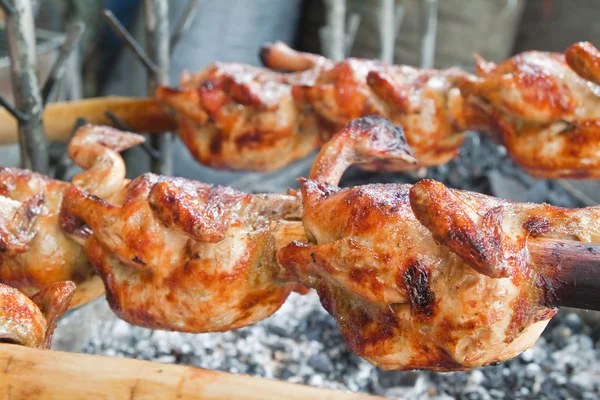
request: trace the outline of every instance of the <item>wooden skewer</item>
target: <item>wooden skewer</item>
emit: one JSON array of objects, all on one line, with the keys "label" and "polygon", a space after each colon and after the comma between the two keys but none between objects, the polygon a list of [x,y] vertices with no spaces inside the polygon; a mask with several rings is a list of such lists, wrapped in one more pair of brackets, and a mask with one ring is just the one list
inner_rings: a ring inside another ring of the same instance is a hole
[{"label": "wooden skewer", "polygon": [[[168,114],[154,98],[119,97],[112,96],[108,97],[85,99],[80,101],[51,103],[46,106],[43,117],[44,129],[46,138],[51,141],[64,141],[68,140],[70,133],[78,118],[84,117],[90,124],[113,126],[113,121],[106,116],[106,112],[110,112],[130,126],[135,132],[159,133],[174,130],[178,127],[173,117]],[[18,125],[14,117],[4,109],[0,109],[0,144],[6,144],[17,143],[18,133]]]},{"label": "wooden skewer", "polygon": [[146,400],[161,399],[235,399],[331,399],[376,399],[377,397],[359,394],[352,394],[294,384],[278,381],[206,370],[177,365],[155,363],[147,361],[38,350],[10,344],[0,344],[0,399],[24,399],[41,398],[49,400],[56,399],[142,399]]},{"label": "wooden skewer", "polygon": [[529,252],[535,264],[541,266],[540,283],[546,294],[546,301],[548,306],[563,306],[600,311],[600,245],[567,240],[529,239],[528,244]]}]

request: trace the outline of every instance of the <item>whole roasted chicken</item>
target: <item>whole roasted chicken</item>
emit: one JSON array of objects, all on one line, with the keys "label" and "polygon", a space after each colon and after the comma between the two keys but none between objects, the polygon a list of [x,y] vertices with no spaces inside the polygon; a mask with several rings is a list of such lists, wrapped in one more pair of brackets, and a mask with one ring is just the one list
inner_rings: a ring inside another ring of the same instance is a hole
[{"label": "whole roasted chicken", "polygon": [[340,136],[363,137],[354,141],[355,149],[335,150],[345,142],[334,139],[325,145],[316,161],[310,177],[301,181],[303,223],[308,241],[296,241],[281,249],[278,254],[280,264],[305,285],[316,289],[325,308],[335,318],[351,350],[372,363],[385,369],[409,369],[420,368],[442,371],[464,370],[512,358],[532,345],[556,311],[554,307],[571,270],[558,268],[565,264],[560,256],[563,247],[575,245],[572,257],[584,257],[591,249],[578,248],[579,244],[600,243],[600,207],[572,210],[544,205],[514,203],[479,194],[449,189],[436,181],[424,180],[415,185],[377,184],[342,189],[336,185],[348,164],[365,161],[394,157],[387,149],[395,147],[400,130],[381,118],[355,120]]},{"label": "whole roasted chicken", "polygon": [[57,282],[35,294],[31,299],[16,289],[0,283],[0,343],[12,343],[34,348],[49,349],[57,320],[65,313],[73,296],[75,289],[74,282]]},{"label": "whole roasted chicken", "polygon": [[278,169],[308,155],[322,143],[319,132],[327,131],[326,124],[313,112],[302,113],[296,106],[291,94],[293,84],[297,82],[312,81],[318,72],[318,68],[301,73],[285,74],[237,63],[217,63],[194,75],[183,73],[179,88],[160,87],[156,93],[158,99],[176,112],[179,135],[196,160],[204,165],[224,169],[258,171],[269,171]]},{"label": "whole roasted chicken", "polygon": [[600,89],[598,75],[598,51],[589,44],[573,44],[564,54],[533,51],[521,53],[498,65],[478,58],[476,64],[478,77],[469,77],[459,86],[469,108],[478,108],[479,121],[470,127],[487,132],[506,147],[510,157],[531,175],[546,178],[600,178]]},{"label": "whole roasted chicken", "polygon": [[75,163],[86,170],[75,177],[71,183],[59,181],[31,171],[14,168],[0,168],[0,282],[16,288],[29,296],[57,282],[72,281],[78,286],[70,306],[76,307],[93,299],[105,292],[102,283],[91,267],[81,245],[63,232],[58,221],[64,193],[70,186],[75,185],[101,198],[110,199],[113,194],[121,190],[124,184],[125,164],[117,152],[138,144],[143,140],[142,136],[118,131],[111,128],[88,125],[79,129],[68,146],[69,155]]},{"label": "whole roasted chicken", "polygon": [[261,55],[264,64],[270,68],[289,71],[285,73],[239,64],[217,63],[194,75],[184,74],[178,88],[158,88],[156,97],[177,113],[180,135],[192,154],[200,163],[219,168],[265,171],[275,170],[307,155],[353,119],[374,114],[387,117],[404,128],[407,140],[419,163],[403,165],[404,170],[445,163],[456,156],[463,141],[465,127],[475,116],[465,109],[458,87],[459,82],[469,75],[457,69],[443,70],[422,70],[406,66],[388,65],[380,62],[360,59],[349,59],[337,64],[323,57],[294,51],[281,42],[263,48]]},{"label": "whole roasted chicken", "polygon": [[71,227],[92,229],[93,234],[86,242],[86,253],[95,269],[104,282],[108,301],[116,315],[130,323],[148,328],[192,332],[222,331],[241,327],[266,318],[277,310],[296,286],[280,270],[276,257],[276,250],[292,241],[304,239],[303,227],[297,221],[301,214],[299,200],[292,195],[249,195],[230,188],[187,180],[146,174],[132,181],[109,202],[92,195],[75,186],[70,188],[64,198],[62,216],[66,231]]}]

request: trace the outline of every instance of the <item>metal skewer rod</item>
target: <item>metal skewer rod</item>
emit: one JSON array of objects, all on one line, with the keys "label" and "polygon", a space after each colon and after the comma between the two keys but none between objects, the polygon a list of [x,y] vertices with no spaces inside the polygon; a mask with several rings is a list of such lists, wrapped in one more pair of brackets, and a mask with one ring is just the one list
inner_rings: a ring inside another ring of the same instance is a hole
[{"label": "metal skewer rod", "polygon": [[[146,49],[148,56],[156,67],[156,70],[148,70],[148,94],[152,96],[158,86],[168,85],[169,81],[170,40],[168,10],[168,0],[145,0],[145,19],[146,41]],[[151,171],[161,175],[172,175],[173,168],[172,163],[171,149],[172,141],[172,133],[165,133],[160,135],[151,137],[150,142],[153,148],[159,151],[159,158],[151,158]]]},{"label": "metal skewer rod", "polygon": [[37,61],[36,52],[36,44],[33,13],[31,1],[27,0],[5,0],[0,3],[6,14],[6,26],[12,83],[16,109],[22,114],[20,118],[17,116],[19,128],[19,138],[21,167],[47,174],[49,163],[48,148],[43,131],[42,117],[43,107],[36,70]]}]

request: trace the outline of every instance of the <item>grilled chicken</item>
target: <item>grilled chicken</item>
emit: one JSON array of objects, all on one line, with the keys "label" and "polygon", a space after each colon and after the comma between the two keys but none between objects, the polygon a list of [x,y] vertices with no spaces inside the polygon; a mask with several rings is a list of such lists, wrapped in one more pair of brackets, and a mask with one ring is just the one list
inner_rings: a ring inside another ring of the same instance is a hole
[{"label": "grilled chicken", "polygon": [[304,239],[303,227],[297,222],[286,222],[300,219],[300,204],[296,197],[284,195],[249,195],[230,188],[206,184],[178,178],[169,178],[148,174],[131,181],[121,193],[108,202],[89,194],[73,185],[64,198],[63,219],[66,226],[86,227],[94,232],[86,244],[86,254],[105,284],[108,302],[117,316],[132,324],[149,328],[190,332],[224,331],[241,327],[266,318],[277,310],[296,286],[282,274],[276,260],[276,250],[290,242]]},{"label": "grilled chicken", "polygon": [[465,370],[514,357],[532,345],[556,311],[551,305],[552,287],[547,270],[558,265],[541,265],[528,251],[536,243],[544,243],[542,239],[566,239],[600,243],[600,208],[572,210],[544,205],[514,203],[475,193],[452,190],[435,181],[423,180],[415,185],[375,184],[344,189],[336,186],[346,165],[362,160],[361,154],[368,154],[370,162],[380,153],[385,160],[390,154],[379,150],[386,147],[381,138],[389,138],[391,147],[395,147],[394,133],[400,133],[387,123],[363,123],[359,120],[352,123],[356,129],[362,129],[362,139],[352,142],[358,147],[353,154],[348,148],[341,152],[327,147],[337,146],[335,139],[324,146],[309,179],[301,180],[304,225],[308,241],[295,241],[278,252],[279,263],[302,283],[317,290],[322,304],[336,320],[346,341],[353,352],[384,369],[408,369],[421,368],[439,371]]},{"label": "grilled chicken", "polygon": [[464,138],[464,125],[474,117],[465,108],[456,83],[469,75],[456,69],[444,70],[421,70],[406,66],[397,66],[361,59],[348,59],[338,64],[319,56],[293,51],[281,42],[262,48],[261,57],[267,67],[288,71],[284,73],[240,64],[217,63],[194,75],[184,74],[179,88],[159,88],[156,93],[158,99],[177,112],[180,136],[193,155],[200,163],[219,168],[265,171],[276,170],[308,154],[353,119],[374,114],[384,116],[404,127],[408,144],[414,149],[419,165],[402,164],[403,170],[445,163],[457,155]]},{"label": "grilled chicken", "polygon": [[237,170],[264,171],[276,170],[306,156],[319,146],[321,141],[319,133],[327,130],[326,126],[314,112],[301,113],[294,103],[291,93],[293,83],[307,80],[311,81],[317,70],[294,74],[285,74],[236,63],[217,63],[194,75],[183,74],[179,88],[160,87],[156,93],[157,98],[176,112],[179,135],[196,160],[202,164],[216,168]]},{"label": "grilled chicken", "polygon": [[[464,139],[465,125],[472,117],[469,110],[465,109],[457,84],[470,75],[458,69],[436,70],[425,70],[403,65],[390,65],[379,61],[349,58],[337,64],[327,63],[315,58],[315,65],[325,65],[314,81],[297,82],[291,90],[297,107],[305,111],[314,110],[334,126],[331,135],[356,118],[372,115],[382,116],[403,127],[408,142],[421,166],[428,166],[444,164],[456,156]],[[309,56],[304,53],[294,52],[281,42],[262,49],[262,59],[265,66],[294,72],[309,66],[308,62],[301,63]],[[417,168],[412,166],[407,169]]]},{"label": "grilled chicken", "polygon": [[[104,292],[101,280],[97,277],[88,262],[82,246],[62,231],[59,222],[59,214],[64,192],[72,185],[34,172],[13,168],[0,168],[0,282],[16,288],[30,296],[54,283],[62,281],[72,281],[78,286],[70,306],[76,307],[97,297]],[[143,140],[142,136],[122,132],[109,128],[88,125],[78,130],[69,144],[68,151],[73,161],[86,170],[75,177],[72,183],[98,196],[109,199],[111,195],[124,187],[125,165],[117,152],[136,145]],[[90,233],[80,232],[85,235]]]},{"label": "grilled chicken", "polygon": [[476,63],[478,77],[467,78],[460,86],[466,103],[470,104],[470,108],[479,108],[479,121],[472,128],[488,132],[507,148],[508,154],[525,170],[533,176],[547,178],[596,178],[600,176],[600,76],[594,47],[590,45],[576,44],[566,51],[568,59],[563,54],[532,51],[521,53],[498,65],[478,58]]},{"label": "grilled chicken", "polygon": [[61,317],[67,310],[75,289],[74,282],[57,282],[35,294],[31,299],[16,289],[0,283],[0,342],[17,344],[29,347],[44,349],[49,349],[57,319]]},{"label": "grilled chicken", "polygon": [[403,171],[446,163],[458,154],[467,130],[480,130],[507,147],[508,154],[529,173],[536,177],[555,178],[584,178],[600,176],[599,118],[600,92],[600,64],[595,48],[589,44],[577,44],[567,51],[568,61],[563,54],[531,51],[522,53],[498,65],[476,58],[477,77],[458,69],[424,70],[402,65],[390,65],[376,61],[350,58],[336,64],[324,57],[294,51],[281,42],[262,48],[261,59],[265,65],[280,72],[237,64],[218,63],[195,75],[184,74],[179,88],[158,88],[157,98],[174,111],[178,117],[181,137],[196,159],[201,163],[218,168],[266,171],[276,170],[311,152],[353,119],[370,115],[383,116],[404,127],[407,140],[419,163],[415,165],[403,164]]}]

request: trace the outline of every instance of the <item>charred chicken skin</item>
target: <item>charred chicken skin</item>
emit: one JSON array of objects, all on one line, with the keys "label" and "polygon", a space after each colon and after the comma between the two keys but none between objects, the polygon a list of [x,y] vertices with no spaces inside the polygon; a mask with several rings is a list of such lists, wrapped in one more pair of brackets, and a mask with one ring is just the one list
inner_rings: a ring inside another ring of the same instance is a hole
[{"label": "charred chicken skin", "polygon": [[59,216],[64,193],[73,183],[90,192],[107,199],[124,186],[125,166],[118,152],[138,144],[143,140],[141,136],[122,132],[109,128],[88,125],[77,131],[68,147],[69,154],[75,163],[87,170],[74,177],[72,184],[56,180],[34,172],[13,168],[0,168],[0,282],[16,288],[29,296],[59,281],[72,281],[78,286],[71,304],[74,308],[101,295],[104,290],[101,280],[95,275],[80,244],[61,230]]},{"label": "charred chicken skin", "polygon": [[217,63],[194,75],[184,74],[181,79],[179,88],[160,87],[156,93],[157,98],[171,109],[175,110],[181,139],[197,161],[205,165],[222,169],[260,171],[270,171],[279,169],[311,153],[321,142],[319,134],[326,126],[314,112],[300,113],[291,96],[292,84],[306,80],[311,81],[317,70],[293,74],[285,74],[237,63]]},{"label": "charred chicken skin", "polygon": [[353,119],[370,115],[382,116],[403,127],[408,143],[413,148],[418,164],[402,166],[407,170],[443,164],[457,156],[467,130],[476,130],[486,133],[506,147],[509,155],[531,175],[546,178],[594,178],[600,176],[600,113],[600,64],[597,50],[588,43],[574,45],[564,54],[531,51],[519,54],[498,65],[476,58],[477,77],[458,69],[424,70],[402,65],[390,65],[376,61],[350,58],[336,64],[324,57],[294,51],[281,42],[262,48],[261,58],[265,66],[282,72],[236,64],[218,63],[195,75],[184,74],[179,88],[158,88],[157,98],[177,114],[182,139],[199,162],[217,168],[265,171],[276,170],[310,153]]},{"label": "charred chicken skin", "polygon": [[375,114],[389,118],[395,123],[404,127],[408,143],[414,150],[419,165],[402,164],[404,170],[445,163],[457,155],[464,138],[463,129],[473,116],[465,109],[457,84],[469,75],[456,69],[444,70],[420,70],[412,67],[388,65],[380,62],[358,59],[349,59],[337,64],[323,57],[294,51],[281,42],[263,48],[260,56],[267,67],[286,71],[286,73],[239,64],[217,63],[194,75],[184,74],[179,88],[159,88],[156,94],[158,99],[175,111],[178,119],[180,136],[193,155],[200,163],[219,168],[269,171],[278,169],[295,160],[306,156],[353,119]]},{"label": "charred chicken skin", "polygon": [[300,223],[285,220],[299,220],[301,213],[297,197],[283,195],[249,195],[230,188],[175,178],[169,178],[148,174],[131,181],[123,191],[109,203],[74,186],[67,193],[64,200],[63,219],[68,228],[86,226],[94,232],[86,244],[86,253],[97,272],[103,279],[109,304],[117,316],[132,324],[149,328],[190,332],[224,331],[241,327],[266,318],[277,310],[295,287],[297,283],[288,281],[277,264],[276,250],[294,240],[301,240],[305,237]]},{"label": "charred chicken skin", "polygon": [[0,283],[0,342],[17,344],[40,349],[49,349],[57,320],[66,312],[75,290],[75,284],[71,282],[56,282],[34,295],[31,299],[16,289]]},{"label": "charred chicken skin", "polygon": [[295,241],[278,252],[279,263],[302,283],[317,290],[323,306],[336,319],[346,341],[353,352],[384,369],[406,369],[423,368],[438,371],[464,370],[512,358],[532,345],[556,311],[551,305],[551,286],[544,272],[559,265],[543,265],[529,252],[534,244],[553,239],[567,239],[590,243],[600,243],[600,207],[572,210],[544,205],[514,203],[475,193],[448,189],[440,183],[426,179],[414,185],[378,184],[341,189],[337,184],[345,166],[360,159],[360,154],[369,154],[369,162],[384,148],[381,138],[389,138],[393,147],[398,130],[383,120],[377,126],[359,120],[353,122],[354,138],[360,133],[364,139],[353,141],[358,147],[353,155],[327,148],[340,145],[333,139],[321,151],[309,179],[301,180],[303,223],[308,241]]},{"label": "charred chicken skin", "polygon": [[[321,117],[330,122],[333,129],[329,133],[330,137],[353,119],[373,115],[382,116],[403,127],[406,139],[419,163],[415,166],[403,165],[406,169],[443,164],[457,156],[463,141],[466,123],[473,118],[465,108],[458,87],[458,83],[470,75],[458,69],[436,70],[425,70],[403,65],[391,65],[379,61],[351,58],[336,64],[313,58],[316,67],[321,71],[313,81],[297,82],[291,90],[297,107],[304,112],[315,110]],[[267,67],[290,71],[298,71],[310,66],[307,54],[293,51],[283,43],[279,42],[263,48],[262,60]]]},{"label": "charred chicken skin", "polygon": [[498,65],[477,58],[477,77],[466,79],[460,87],[466,102],[479,109],[480,121],[471,127],[489,133],[507,148],[508,154],[525,170],[533,176],[547,178],[600,178],[600,79],[597,50],[589,44],[575,44],[563,54],[532,51],[521,53]]}]

